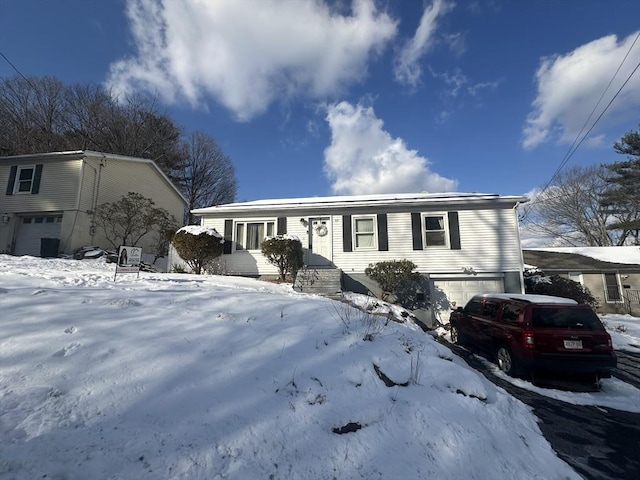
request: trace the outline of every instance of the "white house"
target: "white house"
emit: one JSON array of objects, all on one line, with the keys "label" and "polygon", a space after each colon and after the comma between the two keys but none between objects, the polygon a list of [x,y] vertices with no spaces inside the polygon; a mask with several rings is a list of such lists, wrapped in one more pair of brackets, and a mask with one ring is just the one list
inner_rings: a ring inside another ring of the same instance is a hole
[{"label": "white house", "polygon": [[200,215],[202,226],[213,227],[225,236],[224,270],[227,274],[258,277],[277,275],[277,270],[265,260],[259,248],[264,237],[285,233],[299,237],[303,244],[306,267],[316,269],[339,269],[342,274],[342,286],[344,290],[376,293],[377,287],[364,273],[366,266],[380,261],[408,259],[416,263],[418,271],[428,280],[431,291],[426,293],[433,301],[440,297],[461,306],[473,295],[480,292],[523,292],[523,262],[519,236],[516,208],[519,204],[527,201],[526,197],[470,193],[423,194],[406,194],[326,197],[265,200],[228,204],[194,210],[193,214]]},{"label": "white house", "polygon": [[[40,256],[43,245],[42,239],[54,240],[52,256],[62,253],[72,253],[83,245],[95,245],[105,248],[110,248],[102,232],[94,224],[94,212],[100,204],[117,201],[130,192],[135,192],[153,200],[157,206],[166,209],[182,225],[188,202],[176,187],[152,160],[88,151],[68,151],[14,156],[0,157],[0,183],[3,189],[0,193],[0,253]],[[141,241],[140,246],[150,254],[153,247],[153,235],[147,235]]]}]

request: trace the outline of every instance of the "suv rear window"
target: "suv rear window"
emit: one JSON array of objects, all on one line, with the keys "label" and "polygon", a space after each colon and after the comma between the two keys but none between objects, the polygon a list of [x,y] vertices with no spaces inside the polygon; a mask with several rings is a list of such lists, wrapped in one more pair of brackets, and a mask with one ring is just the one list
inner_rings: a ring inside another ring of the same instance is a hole
[{"label": "suv rear window", "polygon": [[599,330],[603,328],[602,324],[597,316],[591,309],[585,308],[534,307],[532,310],[532,319],[533,327],[571,328],[594,330]]}]

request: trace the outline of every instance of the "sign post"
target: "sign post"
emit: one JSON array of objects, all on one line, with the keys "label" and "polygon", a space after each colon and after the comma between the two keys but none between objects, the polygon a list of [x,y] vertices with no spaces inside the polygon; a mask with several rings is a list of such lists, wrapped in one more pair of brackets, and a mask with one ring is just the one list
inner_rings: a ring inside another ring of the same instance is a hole
[{"label": "sign post", "polygon": [[141,247],[127,246],[119,246],[118,257],[114,278],[114,282],[118,273],[137,273],[139,279],[140,264],[141,260],[142,248]]}]

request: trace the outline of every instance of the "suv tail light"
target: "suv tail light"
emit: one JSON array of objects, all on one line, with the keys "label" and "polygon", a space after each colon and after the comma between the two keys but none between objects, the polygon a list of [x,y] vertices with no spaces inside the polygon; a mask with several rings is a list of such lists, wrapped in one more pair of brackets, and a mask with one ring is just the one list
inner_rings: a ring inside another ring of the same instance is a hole
[{"label": "suv tail light", "polygon": [[522,336],[523,346],[527,349],[534,349],[535,347],[534,333],[530,330],[523,330],[522,332]]}]

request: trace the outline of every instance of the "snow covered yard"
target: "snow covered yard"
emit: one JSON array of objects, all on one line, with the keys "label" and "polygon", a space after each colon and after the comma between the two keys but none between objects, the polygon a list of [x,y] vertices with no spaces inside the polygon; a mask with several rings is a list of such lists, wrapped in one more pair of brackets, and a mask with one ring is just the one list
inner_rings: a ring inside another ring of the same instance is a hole
[{"label": "snow covered yard", "polygon": [[542,436],[530,409],[491,383],[415,326],[370,316],[336,301],[294,293],[291,287],[238,278],[166,274],[121,275],[113,282],[113,267],[102,260],[50,260],[0,255],[0,479],[9,479],[289,479],[457,479],[518,478],[572,479],[580,477],[558,458]]}]

